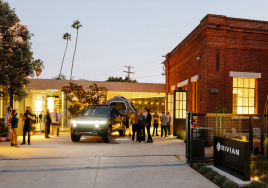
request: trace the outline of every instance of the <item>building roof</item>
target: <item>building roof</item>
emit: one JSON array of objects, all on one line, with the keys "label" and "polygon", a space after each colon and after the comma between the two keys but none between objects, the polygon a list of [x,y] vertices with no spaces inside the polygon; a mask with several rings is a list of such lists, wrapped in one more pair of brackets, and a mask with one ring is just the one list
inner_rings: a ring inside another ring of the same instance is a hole
[{"label": "building roof", "polygon": [[196,38],[199,33],[204,29],[208,27],[211,28],[223,29],[228,30],[234,30],[247,32],[268,33],[268,21],[255,20],[238,18],[228,17],[224,15],[207,14],[200,22],[200,24],[186,37],[169,53],[165,56],[169,57],[173,55],[181,49],[188,43]]},{"label": "building roof", "polygon": [[[144,92],[161,93],[165,93],[165,84],[145,83],[140,83],[120,82],[116,82],[96,81],[87,81],[71,80],[71,82],[81,85],[86,89],[90,84],[91,86],[94,82],[95,83],[99,86],[103,86],[107,88],[109,90],[107,91],[124,92]],[[65,80],[45,79],[37,79],[29,78],[30,82],[30,84],[26,86],[26,89],[43,90],[49,89],[53,90],[61,90],[63,86],[65,86],[69,85],[70,80]]]}]

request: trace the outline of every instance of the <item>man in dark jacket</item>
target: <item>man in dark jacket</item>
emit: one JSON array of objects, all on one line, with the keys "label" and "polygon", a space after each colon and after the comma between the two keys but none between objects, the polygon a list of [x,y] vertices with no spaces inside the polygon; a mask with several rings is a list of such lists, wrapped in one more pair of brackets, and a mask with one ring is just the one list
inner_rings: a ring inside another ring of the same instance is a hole
[{"label": "man in dark jacket", "polygon": [[50,131],[50,126],[52,122],[51,117],[49,111],[49,109],[47,109],[47,113],[44,118],[45,118],[45,138],[51,138],[49,137]]},{"label": "man in dark jacket", "polygon": [[140,126],[141,130],[140,133],[140,137],[141,141],[144,141],[145,143],[145,125],[146,119],[144,113],[143,115],[143,110],[140,110],[139,121]]},{"label": "man in dark jacket", "polygon": [[152,137],[150,133],[151,123],[152,118],[150,112],[150,111],[148,108],[147,110],[146,125],[148,137],[148,141],[145,143],[152,143],[153,142]]},{"label": "man in dark jacket", "polygon": [[30,112],[29,107],[26,107],[26,113],[24,113],[23,118],[24,122],[25,121],[23,129],[23,143],[19,144],[22,145],[26,144],[25,139],[26,134],[28,131],[28,145],[32,145],[30,143],[30,132],[31,124],[31,120],[35,120],[34,116],[32,116],[32,114]]}]

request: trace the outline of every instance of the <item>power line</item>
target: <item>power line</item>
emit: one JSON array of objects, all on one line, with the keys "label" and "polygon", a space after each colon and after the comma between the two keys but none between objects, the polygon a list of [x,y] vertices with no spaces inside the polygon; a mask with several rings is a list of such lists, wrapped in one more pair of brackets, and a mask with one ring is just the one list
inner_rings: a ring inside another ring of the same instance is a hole
[{"label": "power line", "polygon": [[163,76],[161,75],[154,75],[152,76],[139,77],[135,77],[135,79],[138,78],[143,78],[150,77]]}]

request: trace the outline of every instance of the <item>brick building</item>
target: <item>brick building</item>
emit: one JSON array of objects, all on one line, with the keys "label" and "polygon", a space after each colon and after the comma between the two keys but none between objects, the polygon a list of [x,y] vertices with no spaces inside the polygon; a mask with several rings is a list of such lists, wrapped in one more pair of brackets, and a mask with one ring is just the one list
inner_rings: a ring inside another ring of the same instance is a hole
[{"label": "brick building", "polygon": [[215,113],[218,101],[220,105],[226,107],[227,113],[240,114],[260,114],[264,113],[268,90],[268,22],[253,20],[234,18],[218,15],[207,14],[201,21],[199,25],[177,46],[172,51],[166,55],[166,59],[164,62],[166,69],[166,90],[168,101],[167,110],[171,111],[174,115],[174,121],[185,118],[185,111],[192,111],[196,113]]}]

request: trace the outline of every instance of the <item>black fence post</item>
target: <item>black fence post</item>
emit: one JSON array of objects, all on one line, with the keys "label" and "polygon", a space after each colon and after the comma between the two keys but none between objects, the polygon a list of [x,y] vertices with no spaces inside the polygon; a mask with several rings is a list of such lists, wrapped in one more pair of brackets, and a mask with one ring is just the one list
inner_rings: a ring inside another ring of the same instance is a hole
[{"label": "black fence post", "polygon": [[[190,167],[192,167],[193,161],[193,146],[194,148],[193,143],[193,129],[191,128],[191,124],[190,127],[190,134],[191,132],[190,136],[191,140],[190,138]],[[192,117],[191,118],[192,120]]]},{"label": "black fence post", "polygon": [[186,113],[186,153],[187,163],[191,162],[190,161],[190,113],[188,110]]},{"label": "black fence post", "polygon": [[262,115],[261,118],[261,155],[264,155],[264,145],[263,147],[264,141],[264,115]]},{"label": "black fence post", "polygon": [[252,120],[252,116],[249,116],[249,136],[250,148],[250,152],[253,153],[253,127]]}]

